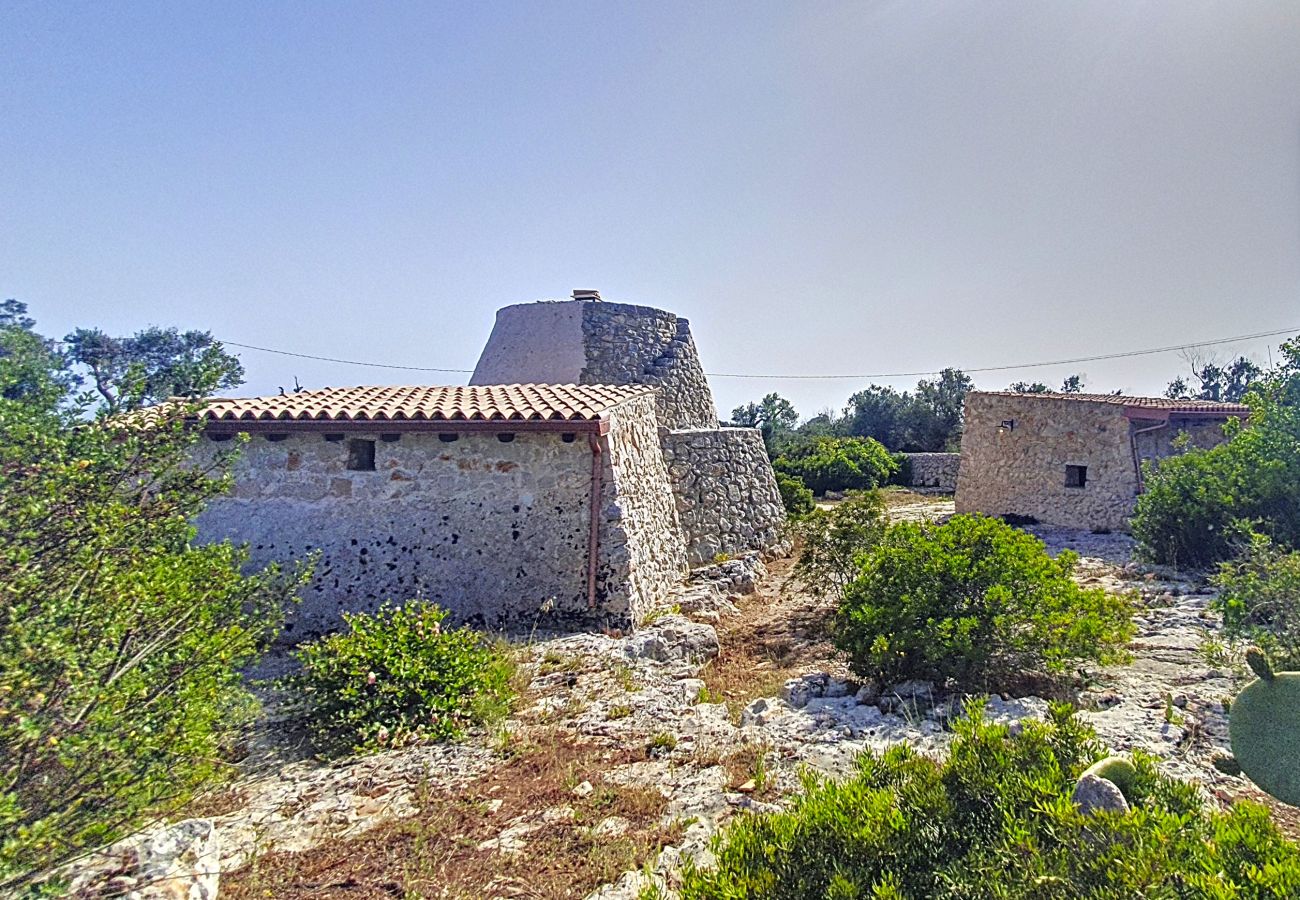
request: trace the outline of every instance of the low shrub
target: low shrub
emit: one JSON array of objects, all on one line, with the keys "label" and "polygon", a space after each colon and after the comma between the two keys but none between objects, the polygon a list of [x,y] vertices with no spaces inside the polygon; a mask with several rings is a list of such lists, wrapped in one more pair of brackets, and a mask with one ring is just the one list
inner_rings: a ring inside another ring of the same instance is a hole
[{"label": "low shrub", "polygon": [[1223,615],[1224,635],[1229,641],[1251,643],[1260,646],[1274,661],[1279,669],[1293,670],[1300,666],[1300,551],[1284,552],[1264,536],[1256,535],[1239,558],[1223,565],[1214,580],[1221,591],[1212,604]]},{"label": "low shrub", "polygon": [[799,523],[797,532],[803,546],[793,572],[795,582],[819,595],[838,594],[859,574],[862,559],[875,548],[887,530],[886,506],[879,492],[873,491],[852,492],[840,503],[829,509],[816,509]]},{"label": "low shrub", "polygon": [[829,490],[840,491],[872,488],[885,483],[898,470],[898,463],[885,447],[874,439],[820,437],[791,448],[772,462],[776,471],[799,479],[818,496]]},{"label": "low shrub", "polygon": [[799,518],[813,511],[815,507],[814,496],[812,492],[799,478],[787,475],[781,472],[776,472],[776,481],[783,505],[788,515],[792,518]]},{"label": "low shrub", "polygon": [[296,693],[319,749],[327,753],[376,751],[417,742],[458,738],[470,724],[483,724],[502,716],[510,701],[513,664],[508,654],[468,627],[447,630],[442,625],[448,613],[435,605],[417,600],[400,607],[384,606],[375,614],[344,614],[347,630],[298,647],[295,655],[303,667],[287,681]]},{"label": "low shrub", "polygon": [[1252,388],[1245,400],[1250,407],[1249,425],[1229,422],[1230,441],[1208,450],[1192,448],[1146,469],[1145,488],[1137,503],[1131,527],[1145,557],[1153,561],[1171,565],[1199,567],[1230,559],[1236,552],[1244,532],[1263,533],[1284,549],[1300,549],[1300,340],[1282,344],[1283,362]]},{"label": "low shrub", "polygon": [[1058,704],[1045,722],[1026,722],[1019,733],[983,721],[977,705],[958,723],[950,757],[942,764],[903,745],[858,757],[855,774],[841,782],[806,776],[805,791],[787,811],[738,818],[715,843],[716,867],[706,872],[687,865],[680,891],[681,900],[801,900],[805,898],[934,898],[938,900],[1081,898],[1116,900],[1138,897],[1235,898],[1291,898],[1300,893],[1300,848],[1280,835],[1264,807],[1246,801],[1223,813],[1206,807],[1194,786],[1159,775],[1153,758],[1136,752],[1129,812],[1084,814],[1070,800],[1077,776],[1103,753],[1090,728]]},{"label": "low shrub", "polygon": [[1078,555],[1064,550],[1053,560],[1040,540],[993,518],[959,514],[943,524],[900,523],[891,527],[872,553],[858,557],[858,575],[845,589],[835,622],[836,644],[849,654],[851,666],[860,674],[893,681],[915,677],[981,691],[1015,686],[1017,678],[1028,673],[1062,674],[1071,665],[1087,660],[1104,662],[1119,658],[1132,630],[1130,600],[1098,589],[1084,589],[1071,578]]}]

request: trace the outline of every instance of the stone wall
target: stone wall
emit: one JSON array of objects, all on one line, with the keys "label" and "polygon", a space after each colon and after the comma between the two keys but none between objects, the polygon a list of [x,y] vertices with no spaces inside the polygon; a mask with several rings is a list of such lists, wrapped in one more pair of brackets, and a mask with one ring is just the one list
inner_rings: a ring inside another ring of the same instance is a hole
[{"label": "stone wall", "polygon": [[[592,454],[585,435],[519,432],[507,443],[492,433],[463,433],[446,443],[437,434],[407,433],[388,443],[379,434],[355,433],[336,443],[317,433],[293,434],[279,441],[253,436],[236,465],[234,492],[211,503],[196,521],[202,538],[248,543],[253,565],[301,560],[319,553],[313,578],[302,594],[303,602],[289,614],[292,640],[337,627],[341,611],[370,611],[386,600],[430,599],[449,609],[457,620],[491,628],[568,627],[597,624],[625,627],[681,580],[685,569],[684,548],[657,436],[653,402],[648,396],[622,405],[611,416],[611,434],[604,444],[596,609],[588,608],[587,574]],[[349,440],[374,441],[375,471],[348,470]]]},{"label": "stone wall", "polygon": [[672,313],[648,307],[606,302],[590,302],[583,305],[583,329],[586,364],[581,376],[581,384],[648,384],[658,387],[660,425],[671,429],[717,428],[718,415],[687,321]]},{"label": "stone wall", "polygon": [[955,492],[956,488],[960,461],[960,453],[904,453],[910,465],[910,475],[909,486],[919,490],[932,490],[938,492]]},{"label": "stone wall", "polygon": [[1180,439],[1185,439],[1188,446],[1209,449],[1227,441],[1228,437],[1224,432],[1227,418],[1195,417],[1179,416],[1175,414],[1163,428],[1152,428],[1160,422],[1136,420],[1134,424],[1137,432],[1135,438],[1139,459],[1157,461],[1178,454]]},{"label": "stone wall", "polygon": [[660,433],[664,457],[672,482],[689,561],[692,566],[710,563],[719,552],[734,555],[750,550],[765,550],[780,544],[786,516],[759,431],[747,428],[675,430]]},{"label": "stone wall", "polygon": [[[1129,429],[1130,425],[1119,406],[1079,400],[1037,398],[971,393],[966,402],[956,499],[956,512],[1029,516],[1045,523],[1092,529],[1127,530],[1138,488]],[[1087,466],[1085,487],[1066,487],[1066,466]]]},{"label": "stone wall", "polygon": [[601,614],[612,625],[639,623],[646,613],[657,606],[685,578],[687,566],[686,548],[664,457],[660,446],[654,398],[642,397],[622,403],[611,417],[611,428],[607,439],[606,480],[602,491],[604,526],[602,531],[598,588]]}]

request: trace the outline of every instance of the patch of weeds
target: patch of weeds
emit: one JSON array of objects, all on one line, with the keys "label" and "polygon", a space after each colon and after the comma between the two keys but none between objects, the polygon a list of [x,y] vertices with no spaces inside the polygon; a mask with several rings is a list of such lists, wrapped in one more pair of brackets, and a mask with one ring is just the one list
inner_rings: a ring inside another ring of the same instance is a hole
[{"label": "patch of weeds", "polygon": [[651,757],[668,755],[677,747],[677,740],[676,736],[668,732],[659,732],[652,736],[646,747],[647,755]]},{"label": "patch of weeds", "polygon": [[606,720],[617,720],[629,717],[632,712],[631,706],[624,704],[619,704],[610,707],[606,714]]},{"label": "patch of weeds", "polygon": [[1172,693],[1167,692],[1163,695],[1164,705],[1164,721],[1168,724],[1180,726],[1185,722],[1184,716],[1179,713],[1173,701]]},{"label": "patch of weeds", "polygon": [[639,692],[643,688],[631,666],[623,661],[614,665],[612,672],[615,681],[621,689],[628,693]]},{"label": "patch of weeds", "polygon": [[538,676],[544,676],[560,672],[576,672],[582,669],[582,657],[575,655],[563,654],[553,650],[547,650],[538,665]]},{"label": "patch of weeds", "polygon": [[675,603],[670,605],[656,608],[647,614],[642,621],[642,626],[648,626],[662,618],[672,615],[681,615],[681,606]]},{"label": "patch of weeds", "polygon": [[773,749],[769,744],[760,743],[745,745],[723,757],[721,761],[728,773],[728,785],[731,790],[738,790],[744,787],[749,792],[759,796],[766,794],[774,788],[774,781],[768,760]]},{"label": "patch of weeds", "polygon": [[712,690],[706,683],[701,685],[697,693],[695,700],[695,704],[715,704],[725,702],[725,698],[720,691]]},{"label": "patch of weeds", "polygon": [[723,552],[719,552],[714,556],[712,561],[714,565],[720,565],[729,561],[733,558],[729,553]]}]

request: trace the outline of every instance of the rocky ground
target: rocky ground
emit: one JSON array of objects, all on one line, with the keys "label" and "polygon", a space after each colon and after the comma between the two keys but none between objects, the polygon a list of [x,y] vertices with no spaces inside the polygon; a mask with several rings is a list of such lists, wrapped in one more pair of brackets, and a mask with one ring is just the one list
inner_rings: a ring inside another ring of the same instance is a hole
[{"label": "rocky ground", "polygon": [[[684,857],[707,862],[709,838],[738,812],[775,808],[797,788],[801,769],[841,775],[858,753],[904,741],[926,752],[941,753],[951,737],[945,722],[959,711],[964,698],[940,696],[924,682],[881,687],[857,684],[826,638],[827,601],[790,588],[788,559],[768,563],[751,556],[702,571],[670,610],[630,637],[584,633],[530,640],[519,648],[527,684],[517,715],[498,730],[460,744],[418,748],[326,764],[306,758],[281,721],[270,720],[253,745],[239,784],[194,810],[213,827],[187,826],[198,838],[187,859],[208,861],[202,865],[175,863],[176,885],[212,892],[216,879],[190,875],[220,868],[220,896],[634,897],[649,881],[670,888]],[[1168,773],[1200,782],[1218,800],[1260,795],[1244,781],[1215,771],[1209,756],[1227,747],[1225,704],[1241,673],[1209,662],[1201,644],[1216,628],[1205,581],[1134,564],[1129,537],[1032,527],[1054,552],[1068,547],[1082,556],[1077,576],[1083,583],[1133,595],[1140,610],[1130,663],[1084,673],[1084,689],[1074,697],[1105,742],[1120,751],[1139,747],[1159,757]],[[891,495],[890,514],[897,519],[930,519],[952,513],[950,498]],[[987,698],[987,716],[1010,722],[1043,714],[1048,700],[1035,696]],[[1286,808],[1276,806],[1284,827],[1295,828]],[[134,860],[151,854],[137,845]]]}]

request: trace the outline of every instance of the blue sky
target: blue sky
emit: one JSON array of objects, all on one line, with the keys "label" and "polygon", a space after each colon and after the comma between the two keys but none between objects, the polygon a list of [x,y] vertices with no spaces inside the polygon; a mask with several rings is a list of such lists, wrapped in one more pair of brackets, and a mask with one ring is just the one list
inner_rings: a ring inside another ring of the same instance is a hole
[{"label": "blue sky", "polygon": [[[872,374],[1082,356],[1300,326],[1300,4],[1293,2],[512,3],[8,3],[0,8],[0,296],[23,299],[49,335],[92,324],[126,334],[150,323],[205,328],[228,340],[322,355],[422,366],[472,368],[498,306],[597,287],[606,298],[665,307],[691,319],[708,371]],[[984,388],[1084,371],[1091,389],[1155,393],[1187,364],[1173,354],[978,376]],[[242,352],[253,393],[279,386],[458,381]],[[861,381],[713,380],[721,410],[776,389],[807,415],[841,403]],[[1267,361],[1271,338],[1218,349]]]}]

